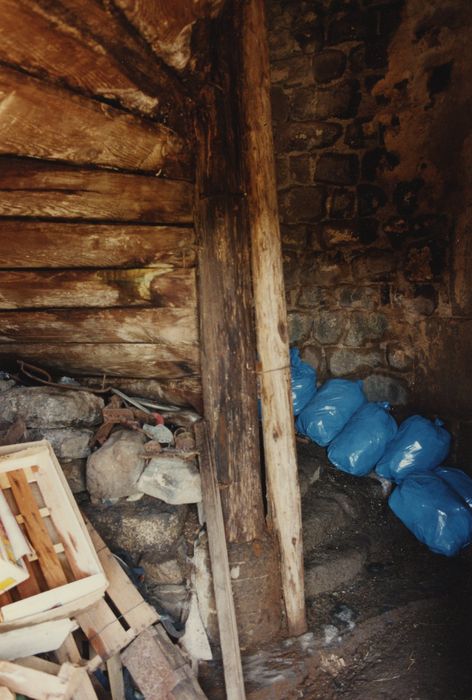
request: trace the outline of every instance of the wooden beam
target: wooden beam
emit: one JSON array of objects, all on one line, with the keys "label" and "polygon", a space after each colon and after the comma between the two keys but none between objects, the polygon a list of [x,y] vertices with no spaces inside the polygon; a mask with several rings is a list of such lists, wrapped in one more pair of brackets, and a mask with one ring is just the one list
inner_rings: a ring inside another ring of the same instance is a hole
[{"label": "wooden beam", "polygon": [[176,307],[182,306],[195,307],[196,284],[195,279],[195,270],[173,270],[172,265],[163,265],[149,269],[102,270],[6,271],[0,273],[0,309],[45,308],[51,307],[62,308],[140,306]]},{"label": "wooden beam", "polygon": [[24,159],[0,158],[0,216],[23,217],[55,218],[75,220],[79,219],[149,223],[169,223],[192,224],[193,186],[187,182],[140,175],[123,174],[115,172],[83,169]]},{"label": "wooden beam", "polygon": [[166,127],[152,122],[147,122],[134,116],[74,94],[67,90],[58,88],[9,68],[0,66],[0,153],[61,161],[159,173],[165,176],[192,179],[192,167],[189,148],[183,139]]},{"label": "wooden beam", "polygon": [[304,591],[301,509],[291,399],[288,337],[275,173],[274,153],[271,127],[270,80],[268,51],[263,0],[248,0],[240,5],[242,24],[242,54],[241,99],[243,119],[243,138],[247,185],[247,196],[252,242],[252,263],[258,351],[261,368],[260,378],[265,459],[271,513],[279,540],[282,563],[282,581],[289,634],[300,635],[306,630]]},{"label": "wooden beam", "polygon": [[193,228],[181,227],[65,223],[17,220],[6,220],[1,221],[0,230],[0,248],[2,252],[0,264],[1,269],[36,268],[110,268],[125,267],[129,268],[150,267],[164,263],[186,268],[195,265],[195,234]]},{"label": "wooden beam", "polygon": [[151,49],[131,27],[124,16],[110,0],[100,3],[95,0],[22,0],[29,6],[57,25],[66,32],[75,36],[94,49],[97,45],[114,59],[134,84],[144,92],[158,97],[159,102],[156,116],[165,123],[182,135],[186,135],[191,125],[192,102],[185,91],[183,84],[156,56]]},{"label": "wooden beam", "polygon": [[228,556],[225,537],[225,527],[215,464],[212,458],[207,426],[202,420],[195,425],[195,435],[199,457],[204,515],[207,529],[213,585],[215,598],[226,688],[226,695],[229,700],[245,700],[245,693],[235,609],[234,605]]},{"label": "wooden beam", "polygon": [[225,485],[222,497],[226,534],[228,542],[248,542],[261,536],[265,528],[260,475],[260,457],[258,428],[255,341],[251,292],[249,240],[238,158],[238,146],[234,130],[230,67],[222,63],[211,81],[222,85],[221,90],[204,89],[201,99],[204,105],[199,124],[199,150],[197,171],[196,230],[199,237],[199,262],[198,291],[200,308],[205,310],[200,316],[200,334],[204,414],[209,424],[210,440],[220,483]]},{"label": "wooden beam", "polygon": [[175,359],[198,360],[198,343],[196,310],[167,308],[153,309],[118,308],[103,310],[98,309],[88,310],[81,309],[34,311],[20,311],[0,312],[0,343],[85,343],[155,343],[168,348],[169,356],[175,351]]},{"label": "wooden beam", "polygon": [[7,345],[0,345],[0,359],[4,362],[19,359],[64,373],[114,377],[152,378],[159,379],[175,379],[199,374],[199,364],[192,360],[176,359],[174,349],[154,344],[88,344],[80,343],[58,344],[34,344],[12,343]]},{"label": "wooden beam", "polygon": [[92,41],[88,44],[78,33],[73,33],[70,28],[42,15],[36,6],[32,6],[23,0],[0,0],[0,12],[2,28],[2,41],[0,45],[0,60],[6,64],[11,64],[38,77],[67,86],[96,98],[116,101],[129,110],[136,111],[148,116],[155,116],[159,111],[159,98],[148,89],[144,91],[138,88],[126,72],[124,62],[118,62],[104,50],[101,45]]}]

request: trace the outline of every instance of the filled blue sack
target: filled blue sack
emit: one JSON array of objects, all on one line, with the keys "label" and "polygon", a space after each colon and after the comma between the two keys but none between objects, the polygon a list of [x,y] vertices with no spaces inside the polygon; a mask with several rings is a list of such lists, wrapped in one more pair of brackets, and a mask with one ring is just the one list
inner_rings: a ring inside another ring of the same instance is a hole
[{"label": "filled blue sack", "polygon": [[434,473],[442,478],[448,485],[454,491],[467,503],[470,508],[472,508],[472,478],[470,477],[463,471],[458,469],[445,467],[440,467],[433,471]]},{"label": "filled blue sack", "polygon": [[376,472],[381,477],[398,482],[411,474],[424,471],[431,471],[441,464],[448,454],[451,440],[451,436],[443,426],[443,422],[437,419],[433,422],[419,415],[414,415],[405,420],[400,426],[396,436],[377,465]]},{"label": "filled blue sack", "polygon": [[389,412],[390,407],[388,403],[368,403],[362,406],[350,419],[344,428],[330,444],[328,450],[328,458],[334,466],[348,473],[358,476],[363,476],[371,472],[379,460],[383,455],[388,444],[395,436],[397,432],[397,426],[396,422]]},{"label": "filled blue sack", "polygon": [[320,446],[327,446],[341,431],[351,417],[366,401],[362,388],[362,381],[353,381],[342,379],[330,379],[321,387],[299,415],[296,422],[296,428],[299,433],[308,437]]},{"label": "filled blue sack", "polygon": [[317,377],[315,369],[305,362],[301,360],[298,347],[290,349],[291,390],[294,416],[297,416],[310,400],[312,399],[316,392],[316,379]]},{"label": "filled blue sack", "polygon": [[454,556],[472,541],[472,511],[462,498],[435,472],[424,472],[410,475],[396,487],[389,499],[390,508],[411,532],[434,552],[448,556]]}]

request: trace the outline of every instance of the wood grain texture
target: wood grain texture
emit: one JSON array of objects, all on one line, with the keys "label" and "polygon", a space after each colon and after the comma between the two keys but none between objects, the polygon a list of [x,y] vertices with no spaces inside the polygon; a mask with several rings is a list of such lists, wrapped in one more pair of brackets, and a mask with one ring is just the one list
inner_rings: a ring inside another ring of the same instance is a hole
[{"label": "wood grain texture", "polygon": [[234,62],[235,54],[226,39],[232,28],[226,23],[215,27],[208,41],[215,59],[210,83],[220,89],[205,88],[199,98],[203,107],[199,123],[199,151],[197,161],[196,231],[199,237],[199,265],[198,288],[200,315],[200,328],[204,414],[209,426],[211,447],[220,483],[225,485],[221,495],[228,542],[248,542],[260,537],[265,528],[260,471],[259,433],[258,429],[255,339],[250,274],[249,232],[247,223],[237,130],[238,107],[235,98],[237,67]]},{"label": "wood grain texture", "polygon": [[68,33],[94,49],[98,45],[118,63],[133,83],[145,93],[157,96],[159,101],[156,117],[184,136],[190,132],[191,122],[192,102],[178,77],[163,64],[159,60],[142,38],[130,27],[128,22],[111,0],[100,2],[93,0],[22,0],[29,6]]},{"label": "wood grain texture", "polygon": [[215,17],[223,4],[223,0],[155,0],[151,3],[146,0],[115,0],[117,5],[122,9],[130,21],[145,38],[158,56],[162,57],[169,65],[178,70],[183,70],[187,65],[191,56],[191,41],[192,27],[196,20]]},{"label": "wood grain texture", "polygon": [[2,251],[0,265],[1,269],[22,268],[101,268],[124,267],[128,268],[149,267],[163,263],[169,263],[175,266],[190,267],[195,263],[195,235],[192,228],[182,227],[145,226],[40,222],[6,219],[0,222],[0,250]]},{"label": "wood grain texture", "polygon": [[117,61],[105,51],[101,45],[91,41],[87,44],[79,34],[41,14],[36,7],[21,0],[0,0],[0,11],[2,30],[2,40],[0,44],[0,60],[5,63],[14,65],[38,77],[66,85],[89,95],[116,101],[128,109],[150,116],[158,115],[159,99],[148,90],[145,92],[136,86],[125,71],[124,62]]},{"label": "wood grain texture", "polygon": [[159,223],[192,223],[193,187],[189,182],[106,171],[81,169],[24,159],[0,158],[0,217],[37,217],[47,219],[78,219]]},{"label": "wood grain texture", "polygon": [[139,306],[151,306],[195,307],[195,269],[174,270],[172,265],[164,264],[149,269],[83,270],[25,271],[26,270],[0,272],[0,309],[19,309],[55,307],[60,308]]},{"label": "wood grain texture", "polygon": [[[36,364],[51,370],[68,374],[120,377],[176,379],[199,374],[199,364],[193,360],[188,360],[183,357],[177,357],[175,349],[153,344],[71,344],[37,344],[12,343],[7,345],[0,345],[0,359],[4,362],[19,359]],[[180,354],[185,356],[185,350]]]},{"label": "wood grain texture", "polygon": [[[164,378],[159,379],[147,378],[146,379],[138,378],[115,377],[113,380],[113,386],[123,391],[129,395],[147,398],[154,401],[175,404],[182,407],[191,406],[200,414],[203,413],[201,379],[199,376],[192,376],[168,380]],[[97,377],[81,377],[81,384],[88,386],[97,387]]]},{"label": "wood grain texture", "polygon": [[67,310],[0,312],[0,343],[95,343],[156,343],[162,345],[175,346],[175,357],[183,356],[194,361],[198,358],[197,337],[197,320],[195,310],[166,308],[158,309],[120,309],[92,310],[75,309]]},{"label": "wood grain texture", "polygon": [[271,125],[269,56],[265,26],[264,0],[250,0],[237,6],[242,26],[242,45],[241,98],[243,121],[243,141],[247,180],[247,198],[252,240],[252,264],[258,352],[261,369],[260,378],[265,461],[271,512],[280,545],[282,582],[289,635],[301,635],[306,630],[301,509],[290,385],[290,368],[287,321],[277,200],[274,153]]},{"label": "wood grain texture", "polygon": [[27,76],[13,69],[0,65],[0,153],[83,164],[88,164],[132,170],[160,172],[168,177],[190,178],[192,170],[189,149],[182,138],[163,125],[142,120],[134,116],[74,94],[69,91]]}]

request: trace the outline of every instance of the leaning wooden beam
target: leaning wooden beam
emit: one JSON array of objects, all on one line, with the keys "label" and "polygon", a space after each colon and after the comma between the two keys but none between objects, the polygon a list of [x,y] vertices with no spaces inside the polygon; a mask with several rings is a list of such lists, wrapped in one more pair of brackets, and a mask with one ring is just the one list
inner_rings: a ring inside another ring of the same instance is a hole
[{"label": "leaning wooden beam", "polygon": [[168,177],[191,178],[192,170],[189,154],[190,150],[184,140],[165,126],[145,120],[74,94],[69,91],[26,76],[18,71],[5,67],[0,67],[0,89],[2,96],[0,115],[0,153],[62,161],[160,173]]},{"label": "leaning wooden beam", "polygon": [[282,581],[289,633],[297,636],[306,630],[304,591],[301,511],[290,388],[289,350],[276,189],[273,143],[271,128],[270,83],[269,64],[263,0],[249,0],[240,4],[242,23],[242,54],[243,64],[241,93],[243,120],[243,136],[247,183],[247,194],[250,224],[252,235],[252,262],[258,349],[261,371],[262,417],[266,467],[271,513],[279,539],[282,563]]},{"label": "leaning wooden beam", "polygon": [[244,700],[245,693],[238,634],[225,536],[225,530],[215,464],[212,458],[206,424],[203,420],[195,424],[195,433],[199,455],[204,515],[207,528],[212,574],[220,637],[226,690],[228,700]]}]

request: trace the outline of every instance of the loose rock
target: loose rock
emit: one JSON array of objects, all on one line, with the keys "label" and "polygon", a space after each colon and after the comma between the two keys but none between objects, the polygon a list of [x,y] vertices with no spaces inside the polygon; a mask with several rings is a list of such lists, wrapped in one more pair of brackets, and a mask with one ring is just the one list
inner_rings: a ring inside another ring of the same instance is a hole
[{"label": "loose rock", "polygon": [[174,457],[168,458],[165,453],[152,459],[140,477],[137,486],[140,491],[171,504],[178,505],[188,503],[197,503],[202,501],[200,475],[196,467],[195,461],[186,460]]},{"label": "loose rock", "polygon": [[24,419],[28,428],[62,428],[66,426],[75,427],[90,427],[99,423],[101,419],[101,412],[104,406],[103,400],[90,392],[63,390],[47,387],[22,387],[0,392],[0,414],[5,421],[12,421],[20,414]]},{"label": "loose rock", "polygon": [[138,492],[137,483],[146,462],[141,456],[145,439],[143,435],[137,432],[124,430],[119,430],[112,434],[105,444],[90,456],[87,462],[87,488],[93,501],[108,500],[124,498]]}]

